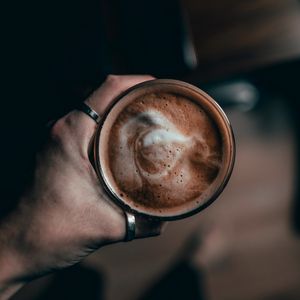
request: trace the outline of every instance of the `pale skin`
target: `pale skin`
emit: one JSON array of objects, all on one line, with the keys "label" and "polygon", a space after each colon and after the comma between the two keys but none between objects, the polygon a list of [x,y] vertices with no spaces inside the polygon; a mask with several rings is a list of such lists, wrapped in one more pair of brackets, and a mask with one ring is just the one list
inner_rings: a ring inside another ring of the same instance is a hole
[{"label": "pale skin", "polygon": [[[124,241],[126,233],[126,224],[123,210],[112,202],[104,191],[88,158],[90,144],[97,125],[90,117],[79,111],[74,110],[59,120],[51,127],[49,136],[43,148],[37,155],[34,176],[31,183],[21,197],[17,208],[4,219],[0,221],[0,300],[8,299],[19,289],[30,280],[59,269],[67,267],[79,262],[85,257],[94,251],[107,244]],[[141,82],[154,79],[150,76],[109,76],[103,84],[85,101],[89,106],[102,115],[109,104],[121,93],[130,87]],[[136,238],[152,236],[160,234],[163,224],[137,215]]]}]

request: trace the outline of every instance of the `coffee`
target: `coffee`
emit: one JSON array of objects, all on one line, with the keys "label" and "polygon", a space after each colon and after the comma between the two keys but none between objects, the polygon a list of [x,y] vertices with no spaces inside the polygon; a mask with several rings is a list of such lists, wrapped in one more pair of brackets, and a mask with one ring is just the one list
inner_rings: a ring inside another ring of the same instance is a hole
[{"label": "coffee", "polygon": [[224,181],[224,174],[228,175],[228,168],[232,168],[232,155],[228,146],[233,147],[232,136],[223,114],[219,112],[219,108],[211,101],[207,104],[207,100],[204,95],[198,93],[188,85],[181,86],[177,81],[155,80],[141,85],[125,94],[112,108],[107,115],[100,131],[96,149],[99,162],[100,175],[114,197],[134,210],[149,215],[163,217],[175,217],[187,214],[204,205],[213,198]]}]

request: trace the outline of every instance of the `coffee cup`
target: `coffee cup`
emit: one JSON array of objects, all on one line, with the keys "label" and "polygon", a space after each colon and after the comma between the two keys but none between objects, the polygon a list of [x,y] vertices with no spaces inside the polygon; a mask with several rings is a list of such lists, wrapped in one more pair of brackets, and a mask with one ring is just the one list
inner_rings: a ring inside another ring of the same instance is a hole
[{"label": "coffee cup", "polygon": [[204,209],[218,197],[226,185],[232,172],[235,156],[235,142],[230,122],[221,108],[211,97],[197,87],[181,81],[168,79],[156,79],[139,84],[122,93],[112,104],[103,115],[96,131],[93,146],[93,162],[97,174],[109,197],[126,211],[162,220],[175,220],[190,216]]}]

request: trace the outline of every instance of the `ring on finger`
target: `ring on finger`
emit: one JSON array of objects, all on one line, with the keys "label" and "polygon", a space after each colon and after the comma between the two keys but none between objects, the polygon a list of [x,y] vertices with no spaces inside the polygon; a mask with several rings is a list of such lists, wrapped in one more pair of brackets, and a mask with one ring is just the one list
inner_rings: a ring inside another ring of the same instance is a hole
[{"label": "ring on finger", "polygon": [[81,111],[87,115],[91,118],[98,124],[99,124],[99,123],[101,119],[101,118],[98,113],[85,103],[84,102],[80,104],[77,108],[77,109]]}]

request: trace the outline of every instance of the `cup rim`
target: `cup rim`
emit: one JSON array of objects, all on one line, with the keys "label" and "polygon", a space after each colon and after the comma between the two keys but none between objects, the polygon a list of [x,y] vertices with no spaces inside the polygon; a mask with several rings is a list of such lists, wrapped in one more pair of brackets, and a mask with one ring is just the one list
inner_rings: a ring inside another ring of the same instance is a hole
[{"label": "cup rim", "polygon": [[[131,87],[116,97],[105,111],[96,129],[93,144],[93,165],[98,177],[110,199],[119,206],[125,210],[139,215],[164,221],[179,220],[196,214],[206,208],[214,202],[225,188],[231,176],[235,162],[236,150],[236,145],[233,131],[229,120],[225,113],[218,103],[209,95],[199,88],[183,81],[171,79],[155,79],[140,83]],[[158,215],[142,212],[137,210],[126,203],[110,188],[105,179],[105,175],[103,172],[100,161],[100,153],[99,149],[101,133],[102,128],[109,114],[116,104],[132,92],[141,89],[161,84],[174,85],[188,89],[199,94],[204,98],[211,103],[221,117],[222,121],[225,125],[226,131],[228,135],[228,145],[230,158],[226,166],[227,168],[221,181],[217,189],[213,193],[208,200],[191,210],[177,215]]]}]

